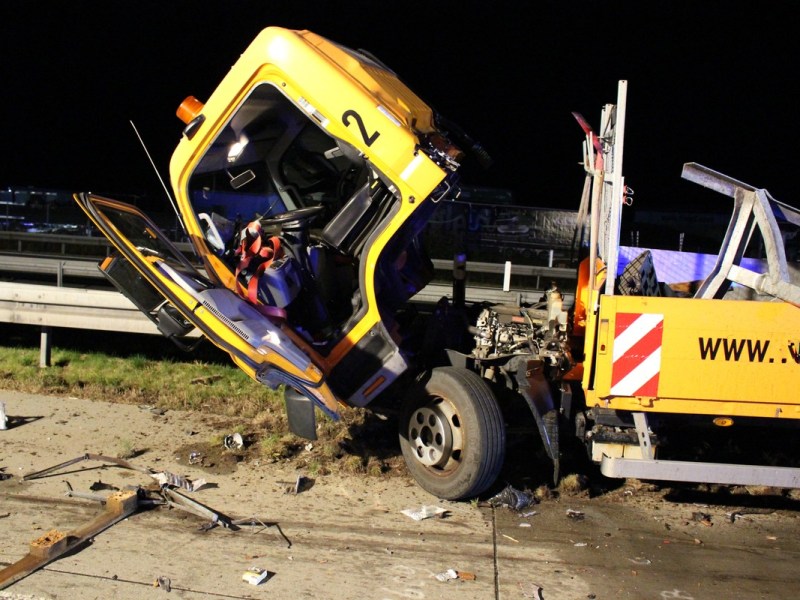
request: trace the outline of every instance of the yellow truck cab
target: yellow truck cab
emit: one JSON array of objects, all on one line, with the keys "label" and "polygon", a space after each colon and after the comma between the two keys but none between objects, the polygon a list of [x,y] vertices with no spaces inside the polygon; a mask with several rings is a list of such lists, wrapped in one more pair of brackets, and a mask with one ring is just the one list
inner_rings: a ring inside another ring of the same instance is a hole
[{"label": "yellow truck cab", "polygon": [[[124,203],[84,193],[75,199],[119,251],[100,265],[107,277],[157,324],[163,333],[179,343],[194,328],[231,355],[234,362],[255,380],[272,388],[284,387],[290,428],[299,435],[315,438],[315,408],[336,419],[342,406],[365,406],[394,387],[404,390],[404,404],[421,424],[403,434],[409,455],[442,497],[474,496],[493,482],[503,461],[503,422],[489,390],[477,375],[462,369],[428,370],[423,382],[415,344],[421,330],[413,312],[405,313],[405,303],[430,281],[434,268],[418,236],[438,203],[457,194],[455,175],[464,154],[438,116],[387,67],[368,53],[346,48],[311,32],[268,27],[257,36],[205,102],[189,96],[176,112],[186,125],[169,167],[176,211],[203,268],[194,267],[144,214]],[[483,414],[462,415],[462,407],[442,406],[442,397],[471,394],[469,386],[477,386],[493,431],[488,435]],[[459,428],[464,419],[472,424],[466,435]],[[443,390],[431,397],[425,386]],[[487,435],[495,440],[487,447],[482,440]]]}]

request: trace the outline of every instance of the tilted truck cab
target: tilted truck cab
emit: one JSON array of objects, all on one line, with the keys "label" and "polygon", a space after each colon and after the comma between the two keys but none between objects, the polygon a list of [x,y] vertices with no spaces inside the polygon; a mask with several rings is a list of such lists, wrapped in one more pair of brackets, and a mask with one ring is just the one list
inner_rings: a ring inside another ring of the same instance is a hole
[{"label": "tilted truck cab", "polygon": [[[290,427],[301,436],[315,437],[315,407],[334,419],[342,406],[366,406],[395,387],[403,390],[408,408],[421,423],[413,431],[410,452],[443,498],[476,495],[494,481],[504,453],[502,419],[486,383],[465,369],[446,368],[434,371],[418,362],[420,324],[405,305],[433,276],[433,267],[419,236],[436,205],[458,193],[455,176],[464,154],[434,111],[400,81],[396,74],[369,54],[344,47],[310,32],[270,27],[259,33],[205,103],[191,96],[177,110],[186,127],[170,164],[170,178],[181,223],[204,268],[193,268],[149,219],[134,208],[112,200],[81,193],[75,198],[120,253],[100,265],[111,281],[151,317],[165,334],[179,342],[195,326],[252,378],[273,388],[284,386]],[[480,404],[476,412],[469,397],[477,393]],[[447,399],[454,394],[462,396],[454,405]],[[492,437],[489,456],[483,440]],[[491,415],[488,431],[483,412]]]},{"label": "tilted truck cab", "polygon": [[[260,306],[269,306],[298,337],[297,342],[320,369],[337,398],[349,405],[365,406],[404,372],[407,367],[389,311],[383,304],[401,304],[428,282],[414,273],[405,278],[403,260],[409,272],[419,264],[431,266],[415,240],[435,201],[448,191],[446,180],[455,170],[460,152],[436,128],[432,111],[389,70],[371,58],[335,44],[310,32],[268,28],[254,40],[205,104],[194,101],[186,113],[187,129],[173,156],[170,171],[175,197],[188,234],[213,281]],[[250,245],[260,242],[261,231],[270,230],[280,236],[280,255],[263,258]]]}]

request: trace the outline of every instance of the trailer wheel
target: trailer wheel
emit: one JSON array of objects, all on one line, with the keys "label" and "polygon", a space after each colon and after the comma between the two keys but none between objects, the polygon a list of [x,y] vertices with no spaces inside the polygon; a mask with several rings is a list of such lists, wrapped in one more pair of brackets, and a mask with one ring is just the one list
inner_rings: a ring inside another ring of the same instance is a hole
[{"label": "trailer wheel", "polygon": [[464,368],[439,367],[426,374],[405,396],[400,421],[400,444],[405,461],[413,477],[422,488],[441,499],[456,500],[477,496],[495,482],[502,468],[505,455],[505,429],[500,409],[488,384],[477,374]]}]

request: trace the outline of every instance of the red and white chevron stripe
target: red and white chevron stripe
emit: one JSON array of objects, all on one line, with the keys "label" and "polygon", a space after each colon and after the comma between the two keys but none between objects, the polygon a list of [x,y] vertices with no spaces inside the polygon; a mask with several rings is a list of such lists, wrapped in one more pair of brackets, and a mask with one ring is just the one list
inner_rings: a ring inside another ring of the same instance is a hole
[{"label": "red and white chevron stripe", "polygon": [[616,317],[615,336],[613,348],[611,394],[621,396],[657,396],[659,377],[661,366],[661,352],[664,314],[617,313]]}]

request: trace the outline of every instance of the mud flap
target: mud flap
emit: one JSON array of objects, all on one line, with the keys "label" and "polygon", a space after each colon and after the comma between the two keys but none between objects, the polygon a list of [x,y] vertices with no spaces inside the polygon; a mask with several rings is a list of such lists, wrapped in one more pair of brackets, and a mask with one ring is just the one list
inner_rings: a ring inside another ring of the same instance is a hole
[{"label": "mud flap", "polygon": [[302,393],[293,388],[287,387],[284,392],[284,396],[289,429],[293,433],[298,436],[306,439],[313,440],[317,440],[314,402]]},{"label": "mud flap", "polygon": [[553,461],[554,475],[553,473],[554,483],[558,482],[560,474],[559,414],[555,407],[552,397],[549,384],[544,376],[540,360],[526,361],[521,360],[516,363],[515,376],[519,392],[523,397],[531,410],[536,422],[547,455]]}]

